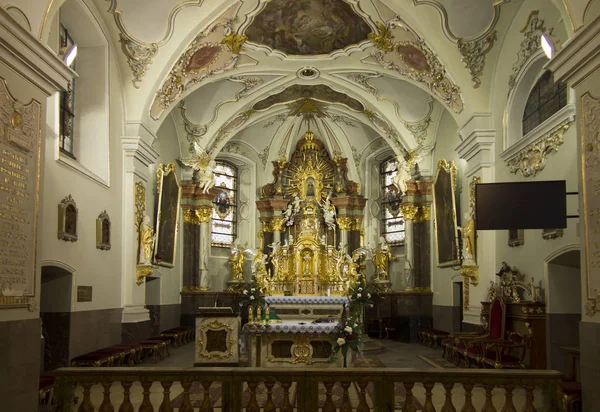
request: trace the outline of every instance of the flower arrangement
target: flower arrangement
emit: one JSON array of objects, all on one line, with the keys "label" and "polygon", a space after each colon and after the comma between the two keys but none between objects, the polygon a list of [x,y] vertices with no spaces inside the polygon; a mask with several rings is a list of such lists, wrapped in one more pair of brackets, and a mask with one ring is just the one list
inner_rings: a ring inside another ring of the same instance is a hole
[{"label": "flower arrangement", "polygon": [[243,285],[237,289],[237,298],[239,302],[240,307],[248,306],[255,308],[260,306],[261,308],[265,307],[266,303],[263,292],[262,288],[258,285],[255,277],[253,276],[251,281]]},{"label": "flower arrangement", "polygon": [[383,291],[381,286],[375,282],[367,283],[363,274],[359,274],[357,281],[354,286],[349,289],[348,296],[350,303],[350,312],[354,314],[364,312],[364,308],[370,308],[383,299],[382,291]]},{"label": "flower arrangement", "polygon": [[358,317],[352,315],[347,317],[343,317],[336,329],[336,334],[337,338],[333,348],[329,359],[330,363],[334,361],[340,351],[341,351],[343,358],[343,364],[345,368],[347,365],[347,356],[349,349],[360,355],[361,324]]}]

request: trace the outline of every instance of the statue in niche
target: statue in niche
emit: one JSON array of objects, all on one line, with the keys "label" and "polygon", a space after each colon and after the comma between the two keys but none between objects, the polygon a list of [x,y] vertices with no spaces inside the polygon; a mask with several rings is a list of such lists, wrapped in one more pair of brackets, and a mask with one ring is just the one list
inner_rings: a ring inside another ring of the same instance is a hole
[{"label": "statue in niche", "polygon": [[102,221],[101,228],[101,243],[105,245],[110,245],[110,222],[107,218]]},{"label": "statue in niche", "polygon": [[373,256],[373,263],[376,269],[376,272],[374,276],[376,280],[383,281],[389,281],[389,264],[390,260],[395,260],[395,257],[391,254],[391,250],[389,245],[383,236],[380,235],[378,245]]},{"label": "statue in niche", "polygon": [[154,243],[154,229],[150,225],[150,218],[145,211],[142,220],[139,227],[139,250],[138,265],[151,265],[151,261]]},{"label": "statue in niche", "polygon": [[77,236],[77,211],[73,205],[69,204],[66,208],[65,213],[65,232],[70,235]]},{"label": "statue in niche", "polygon": [[307,185],[306,193],[306,197],[315,197],[315,183],[314,178],[310,177],[307,180],[306,187]]}]

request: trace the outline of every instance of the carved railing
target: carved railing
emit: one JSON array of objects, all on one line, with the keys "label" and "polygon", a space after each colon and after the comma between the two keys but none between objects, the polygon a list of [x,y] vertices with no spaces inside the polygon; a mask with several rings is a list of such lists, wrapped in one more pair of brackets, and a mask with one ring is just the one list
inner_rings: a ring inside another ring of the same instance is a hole
[{"label": "carved railing", "polygon": [[[172,368],[64,368],[56,371],[53,405],[53,411],[148,412],[209,412],[218,411],[275,412],[336,412],[367,411],[386,412],[400,410],[404,412],[422,411],[460,412],[493,412],[501,410],[506,412],[561,411],[560,372],[540,370],[489,370],[443,369],[430,370],[365,368],[328,369],[211,368],[178,369]],[[215,406],[215,387],[220,387],[220,399]],[[205,396],[199,401],[200,392]]]}]

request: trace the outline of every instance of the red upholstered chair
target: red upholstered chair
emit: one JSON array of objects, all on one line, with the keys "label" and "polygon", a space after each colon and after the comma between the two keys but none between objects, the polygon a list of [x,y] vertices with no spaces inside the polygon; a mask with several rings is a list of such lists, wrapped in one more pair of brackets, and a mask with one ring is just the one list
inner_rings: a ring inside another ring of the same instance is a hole
[{"label": "red upholstered chair", "polygon": [[457,336],[454,340],[453,344],[454,362],[458,365],[463,359],[469,367],[472,360],[479,367],[484,356],[485,345],[490,343],[503,341],[505,336],[505,326],[506,308],[501,299],[497,298],[491,303],[488,326],[488,333],[480,335],[473,335]]}]

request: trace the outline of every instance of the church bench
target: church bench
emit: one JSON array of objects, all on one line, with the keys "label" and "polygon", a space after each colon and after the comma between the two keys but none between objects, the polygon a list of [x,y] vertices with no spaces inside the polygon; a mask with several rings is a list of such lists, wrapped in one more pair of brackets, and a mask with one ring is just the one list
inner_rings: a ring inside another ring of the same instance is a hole
[{"label": "church bench", "polygon": [[449,336],[451,334],[445,331],[439,330],[432,328],[427,328],[423,329],[420,329],[417,331],[418,341],[424,345],[431,347],[436,347],[440,344],[442,339]]},{"label": "church bench", "polygon": [[98,352],[91,352],[72,359],[71,362],[71,366],[76,367],[99,367],[112,366],[114,358],[110,353]]},{"label": "church bench", "polygon": [[195,331],[194,327],[190,326],[182,326],[180,327],[172,328],[167,331],[163,332],[161,332],[161,335],[166,332],[174,332],[183,333],[182,339],[182,343],[187,343],[193,341],[193,339]]},{"label": "church bench", "polygon": [[172,337],[172,342],[175,347],[177,347],[189,342],[189,334],[190,334],[189,330],[180,328],[175,328],[160,332],[160,336]]},{"label": "church bench", "polygon": [[168,341],[159,339],[145,339],[147,340],[140,341],[139,344],[141,347],[143,352],[149,354],[147,355],[152,355],[153,361],[155,363],[157,362],[157,358],[163,359],[168,355],[167,349]]},{"label": "church bench", "polygon": [[119,349],[124,352],[124,356],[123,363],[124,363],[130,366],[133,366],[142,362],[141,358],[142,354],[142,350],[141,345],[137,344],[119,344],[113,345],[106,349]]}]

